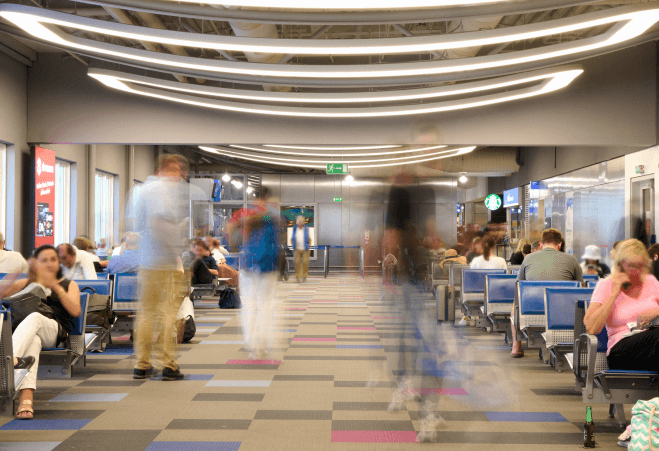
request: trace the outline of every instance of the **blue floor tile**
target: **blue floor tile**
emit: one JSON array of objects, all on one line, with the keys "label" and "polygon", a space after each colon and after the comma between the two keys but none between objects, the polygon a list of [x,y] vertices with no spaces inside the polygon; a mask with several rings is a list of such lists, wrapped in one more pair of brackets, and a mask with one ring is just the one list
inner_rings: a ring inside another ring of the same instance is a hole
[{"label": "blue floor tile", "polygon": [[131,355],[135,352],[134,351],[133,347],[106,347],[103,353],[99,353],[101,354],[106,355]]},{"label": "blue floor tile", "polygon": [[208,381],[212,379],[214,375],[208,374],[189,374],[191,375],[186,375],[186,379],[189,380],[195,380]]},{"label": "blue floor tile", "polygon": [[79,430],[93,420],[89,419],[62,419],[44,420],[34,419],[29,421],[23,420],[13,420],[0,427],[0,430]]},{"label": "blue floor tile", "polygon": [[147,447],[145,451],[238,451],[238,450],[242,442],[178,442],[154,441]]},{"label": "blue floor tile", "polygon": [[569,421],[557,412],[484,412],[487,417],[492,421],[503,422],[567,422]]}]

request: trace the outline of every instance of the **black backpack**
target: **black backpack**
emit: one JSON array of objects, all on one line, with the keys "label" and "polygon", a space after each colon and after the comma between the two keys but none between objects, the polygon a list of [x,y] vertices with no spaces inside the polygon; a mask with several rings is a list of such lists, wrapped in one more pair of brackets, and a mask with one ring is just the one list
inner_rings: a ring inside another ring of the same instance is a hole
[{"label": "black backpack", "polygon": [[239,295],[236,291],[228,287],[222,291],[220,295],[219,302],[219,308],[224,309],[241,308],[241,303]]}]

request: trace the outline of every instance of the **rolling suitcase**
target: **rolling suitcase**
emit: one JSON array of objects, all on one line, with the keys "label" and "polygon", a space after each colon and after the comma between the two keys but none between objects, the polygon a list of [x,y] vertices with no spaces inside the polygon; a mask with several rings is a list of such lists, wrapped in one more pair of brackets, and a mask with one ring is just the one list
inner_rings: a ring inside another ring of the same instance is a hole
[{"label": "rolling suitcase", "polygon": [[455,288],[447,285],[440,285],[435,288],[437,307],[437,321],[455,321]]}]

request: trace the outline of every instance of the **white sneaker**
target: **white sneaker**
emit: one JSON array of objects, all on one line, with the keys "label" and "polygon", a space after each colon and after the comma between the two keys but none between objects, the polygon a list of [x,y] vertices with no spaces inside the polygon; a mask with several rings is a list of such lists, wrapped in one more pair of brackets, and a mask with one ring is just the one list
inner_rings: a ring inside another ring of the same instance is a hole
[{"label": "white sneaker", "polygon": [[388,412],[400,411],[405,410],[405,406],[403,396],[400,392],[401,391],[397,390],[393,392],[392,396],[392,400],[387,409]]},{"label": "white sneaker", "polygon": [[427,412],[425,417],[421,419],[420,426],[420,431],[417,435],[419,442],[437,442],[437,432],[441,423],[441,417],[434,412]]},{"label": "white sneaker", "polygon": [[412,378],[405,378],[399,383],[398,390],[405,401],[416,401],[421,399],[421,395],[414,392],[414,386]]}]

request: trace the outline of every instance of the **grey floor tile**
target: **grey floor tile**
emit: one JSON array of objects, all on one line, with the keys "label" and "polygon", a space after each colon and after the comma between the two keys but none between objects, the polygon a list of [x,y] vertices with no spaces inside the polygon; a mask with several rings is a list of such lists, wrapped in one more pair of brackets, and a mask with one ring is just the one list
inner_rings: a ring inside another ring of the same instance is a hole
[{"label": "grey floor tile", "polygon": [[565,389],[529,389],[535,394],[541,396],[577,396],[581,397],[582,393],[577,391],[573,388],[567,388]]},{"label": "grey floor tile", "polygon": [[[456,421],[460,422],[471,421],[479,421],[490,422],[489,418],[486,416],[484,412],[476,411],[438,411],[437,414],[445,421]],[[419,411],[410,411],[409,413],[411,420],[421,420],[421,415]]]},{"label": "grey floor tile", "polygon": [[79,430],[57,446],[54,451],[106,451],[110,448],[125,451],[144,451],[161,432],[160,430]]},{"label": "grey floor tile", "polygon": [[[333,402],[333,410],[364,411],[386,411],[391,402]],[[403,410],[405,410],[404,404],[402,404]]]},{"label": "grey floor tile", "polygon": [[366,361],[387,360],[386,356],[284,356],[284,360],[327,360],[342,361],[346,360],[353,361]]},{"label": "grey floor tile", "polygon": [[77,387],[111,387],[134,386],[140,386],[146,382],[146,380],[137,380],[128,379],[124,380],[87,380],[77,385]]},{"label": "grey floor tile", "polygon": [[228,430],[247,430],[251,424],[252,420],[246,419],[242,420],[238,419],[175,419],[169,423],[166,429],[200,430],[213,430],[217,431]]},{"label": "grey floor tile", "polygon": [[[334,387],[341,388],[362,388],[366,387],[367,381],[334,381]],[[387,387],[391,388],[395,388],[398,386],[396,381],[376,381],[371,383],[371,387],[382,388]]]},{"label": "grey floor tile", "polygon": [[250,364],[181,364],[180,367],[183,372],[187,369],[213,369],[236,370],[274,370],[278,369],[279,365],[272,365]]},{"label": "grey floor tile", "polygon": [[528,445],[583,445],[583,433],[566,433],[520,432],[513,433],[505,432],[477,432],[473,431],[459,432],[440,431],[437,435],[437,443],[484,444],[488,444],[492,445],[497,444],[511,445],[515,444]]},{"label": "grey floor tile", "polygon": [[75,410],[69,409],[63,410],[45,410],[39,409],[35,417],[40,420],[67,419],[94,419],[105,412],[105,410]]},{"label": "grey floor tile", "polygon": [[332,410],[258,410],[253,420],[332,420]]}]

